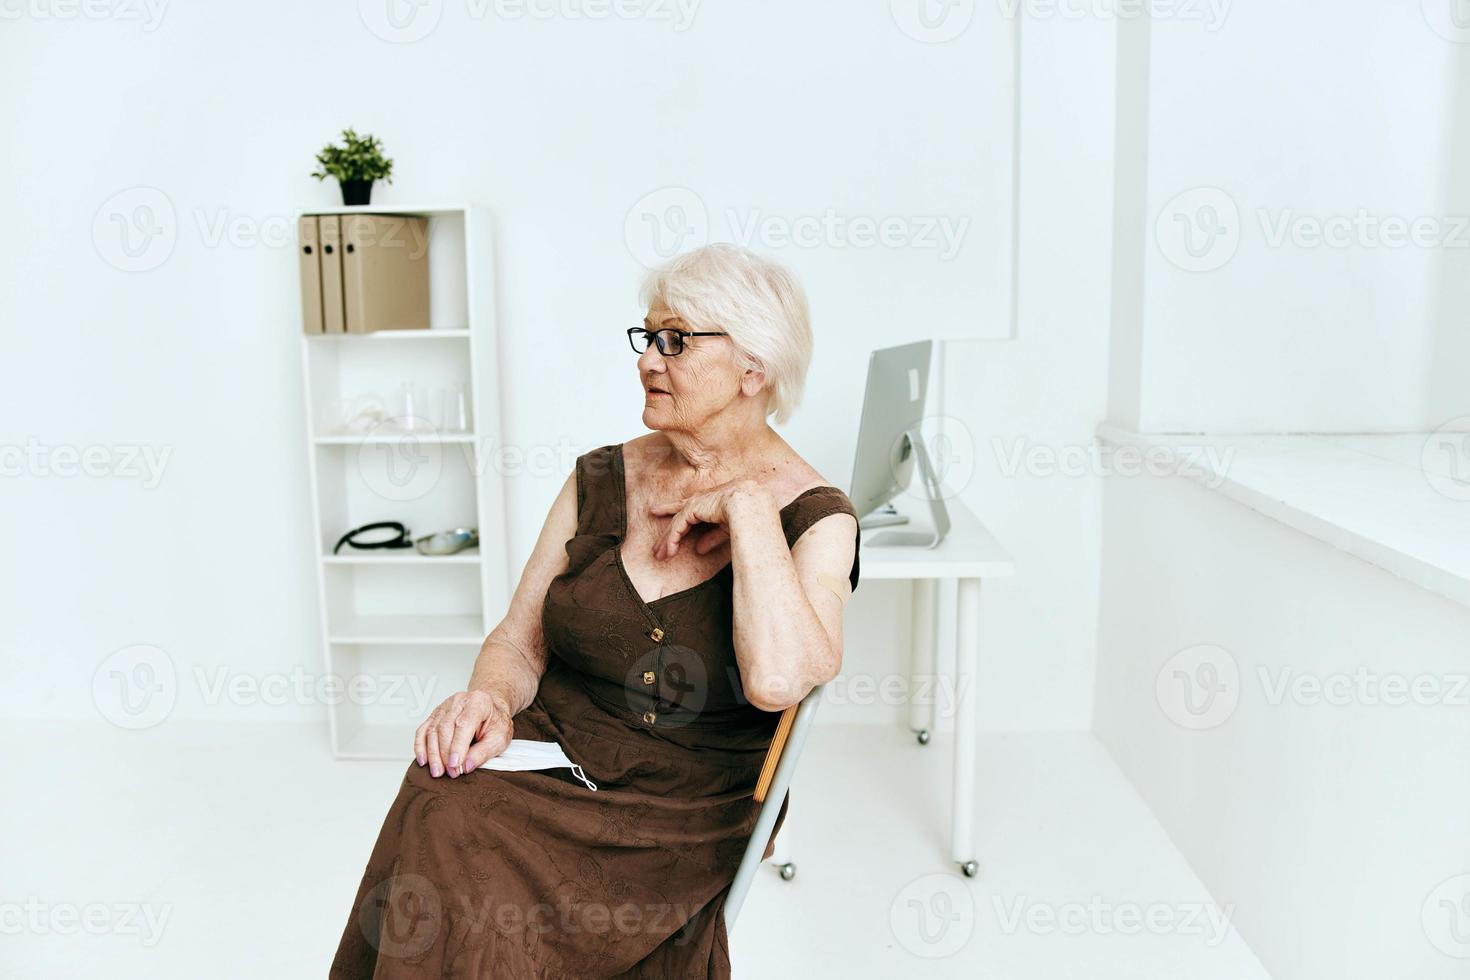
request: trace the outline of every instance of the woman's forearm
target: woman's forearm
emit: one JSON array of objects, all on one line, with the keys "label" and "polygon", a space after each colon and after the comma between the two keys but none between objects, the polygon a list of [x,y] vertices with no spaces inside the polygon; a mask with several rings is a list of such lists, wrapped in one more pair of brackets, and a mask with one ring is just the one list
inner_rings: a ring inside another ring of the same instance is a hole
[{"label": "woman's forearm", "polygon": [[489,694],[510,717],[525,709],[534,698],[547,666],[547,656],[543,645],[539,644],[531,648],[523,648],[513,642],[497,628],[486,638],[476,659],[467,688],[471,692],[479,691]]},{"label": "woman's forearm", "polygon": [[733,594],[734,646],[747,698],[757,707],[775,711],[800,700],[812,687],[829,679],[836,668],[831,640],[807,597],[786,542],[779,512],[766,490],[756,488],[736,494],[730,503],[729,526],[734,577]]}]

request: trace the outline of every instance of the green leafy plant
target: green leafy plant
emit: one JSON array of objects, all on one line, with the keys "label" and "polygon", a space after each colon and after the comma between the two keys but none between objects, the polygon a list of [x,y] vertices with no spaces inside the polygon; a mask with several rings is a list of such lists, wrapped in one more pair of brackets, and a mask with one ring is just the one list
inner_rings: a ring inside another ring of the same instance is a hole
[{"label": "green leafy plant", "polygon": [[359,135],[351,128],[342,130],[342,141],[340,145],[328,144],[315,156],[319,168],[310,175],[320,180],[333,177],[342,182],[351,181],[372,181],[383,178],[390,184],[393,161],[383,156],[381,141],[370,134]]}]

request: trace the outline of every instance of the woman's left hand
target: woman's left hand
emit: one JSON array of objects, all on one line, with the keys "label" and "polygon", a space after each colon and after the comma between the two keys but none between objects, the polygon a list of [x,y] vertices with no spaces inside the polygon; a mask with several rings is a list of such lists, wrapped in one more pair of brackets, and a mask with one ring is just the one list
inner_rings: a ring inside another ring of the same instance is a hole
[{"label": "woman's left hand", "polygon": [[655,544],[652,555],[657,559],[672,558],[698,525],[708,525],[694,543],[695,553],[705,555],[731,538],[730,529],[733,513],[753,503],[770,506],[769,493],[756,480],[742,479],[733,481],[680,500],[651,504],[648,513],[658,516],[674,515],[672,522]]}]

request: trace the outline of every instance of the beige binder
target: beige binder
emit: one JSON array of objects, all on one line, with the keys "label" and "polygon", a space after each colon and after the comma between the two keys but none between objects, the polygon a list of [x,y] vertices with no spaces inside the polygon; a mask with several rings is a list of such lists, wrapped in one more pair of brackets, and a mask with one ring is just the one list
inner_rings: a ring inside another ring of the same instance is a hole
[{"label": "beige binder", "polygon": [[338,215],[320,215],[318,221],[319,238],[321,245],[321,290],[323,313],[323,333],[341,333],[345,331],[343,297],[341,227]]},{"label": "beige binder", "polygon": [[303,331],[307,333],[318,334],[323,332],[320,252],[317,217],[313,215],[302,215],[298,222],[298,240]]},{"label": "beige binder", "polygon": [[384,330],[423,329],[429,328],[428,220],[423,217],[401,215],[351,214],[342,217],[342,276],[346,329],[353,334]]}]

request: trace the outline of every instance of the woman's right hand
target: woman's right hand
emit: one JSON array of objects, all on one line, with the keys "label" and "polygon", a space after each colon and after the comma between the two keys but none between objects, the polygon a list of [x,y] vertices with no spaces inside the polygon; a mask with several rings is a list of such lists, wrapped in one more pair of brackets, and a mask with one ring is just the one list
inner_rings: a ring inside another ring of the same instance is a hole
[{"label": "woman's right hand", "polygon": [[452,778],[477,768],[487,760],[502,753],[513,738],[513,721],[505,703],[485,691],[466,691],[455,694],[439,705],[416,731],[414,741],[415,758],[420,766],[427,765],[434,778],[448,773]]}]

